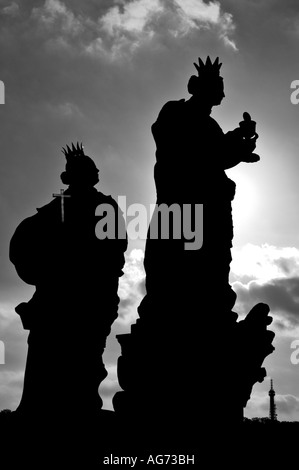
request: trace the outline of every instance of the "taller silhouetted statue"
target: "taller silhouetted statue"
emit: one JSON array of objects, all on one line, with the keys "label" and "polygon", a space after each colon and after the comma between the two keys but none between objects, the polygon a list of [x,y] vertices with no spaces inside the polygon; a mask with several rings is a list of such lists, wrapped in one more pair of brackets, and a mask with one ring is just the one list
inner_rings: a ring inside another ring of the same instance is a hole
[{"label": "taller silhouetted statue", "polygon": [[[247,112],[243,114],[244,119],[236,129],[225,134],[211,115],[212,108],[219,105],[225,96],[218,57],[213,64],[208,56],[205,64],[201,59],[195,66],[198,73],[190,78],[187,88],[192,98],[166,102],[152,128],[157,148],[154,172],[157,194],[157,202],[148,233],[144,263],[146,272],[146,295],[138,308],[139,318],[131,330],[131,334],[118,336],[123,351],[118,364],[119,381],[123,390],[114,396],[114,406],[120,416],[134,415],[137,429],[143,428],[163,449],[163,443],[181,446],[201,446],[203,432],[217,432],[223,422],[235,426],[242,422],[243,410],[255,382],[262,381],[265,374],[262,364],[265,357],[273,351],[272,341],[274,334],[266,329],[272,320],[268,315],[269,307],[264,304],[257,304],[243,321],[237,322],[238,314],[232,310],[237,297],[228,281],[233,233],[231,205],[235,192],[235,183],[227,177],[225,170],[243,162],[253,163],[260,159],[254,152],[257,137],[255,123]],[[165,222],[168,217],[170,229],[168,234]]]},{"label": "taller silhouetted statue", "polygon": [[[94,187],[99,181],[99,172],[93,160],[85,154],[82,145],[64,148],[66,167],[60,178],[67,188],[59,194],[53,194],[54,198],[50,203],[38,209],[36,214],[24,220],[15,231],[10,244],[10,258],[22,280],[28,284],[35,286],[36,290],[31,300],[16,307],[25,329],[30,331],[28,339],[28,351],[23,394],[16,415],[30,419],[41,417],[43,422],[56,420],[57,425],[62,421],[79,423],[82,418],[98,416],[103,404],[97,389],[107,374],[102,359],[105,343],[112,324],[117,317],[119,298],[117,294],[119,278],[123,274],[124,258],[127,242],[124,220],[121,211],[112,197],[103,194]],[[110,204],[114,207],[116,231],[120,227],[124,236],[120,238],[97,239],[95,228],[101,217],[96,215],[96,209],[102,204]]]}]

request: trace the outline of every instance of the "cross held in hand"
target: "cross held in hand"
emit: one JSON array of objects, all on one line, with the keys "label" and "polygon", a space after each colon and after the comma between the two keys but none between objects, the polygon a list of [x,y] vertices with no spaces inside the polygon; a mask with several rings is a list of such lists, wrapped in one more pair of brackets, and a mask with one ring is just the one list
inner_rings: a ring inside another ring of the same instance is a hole
[{"label": "cross held in hand", "polygon": [[70,195],[64,194],[64,190],[62,189],[61,189],[59,194],[53,194],[53,197],[57,197],[61,198],[61,218],[63,224],[64,222],[64,198],[68,198],[72,196]]}]

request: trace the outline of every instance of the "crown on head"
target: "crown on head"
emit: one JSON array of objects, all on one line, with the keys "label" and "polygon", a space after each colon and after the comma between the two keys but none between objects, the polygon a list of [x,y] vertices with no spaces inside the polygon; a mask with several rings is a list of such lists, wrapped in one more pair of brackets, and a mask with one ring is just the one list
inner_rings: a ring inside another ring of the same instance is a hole
[{"label": "crown on head", "polygon": [[84,152],[84,149],[82,143],[80,145],[78,141],[76,147],[72,142],[72,148],[70,148],[67,144],[66,146],[66,150],[63,146],[62,150],[67,160],[73,157],[84,156],[86,156]]},{"label": "crown on head", "polygon": [[220,75],[220,69],[223,63],[219,63],[219,58],[218,56],[212,64],[212,62],[209,56],[208,56],[206,60],[206,63],[203,62],[201,58],[198,58],[198,64],[194,63],[194,65],[198,73],[198,77],[206,76],[207,77],[212,77],[212,76],[216,77]]}]

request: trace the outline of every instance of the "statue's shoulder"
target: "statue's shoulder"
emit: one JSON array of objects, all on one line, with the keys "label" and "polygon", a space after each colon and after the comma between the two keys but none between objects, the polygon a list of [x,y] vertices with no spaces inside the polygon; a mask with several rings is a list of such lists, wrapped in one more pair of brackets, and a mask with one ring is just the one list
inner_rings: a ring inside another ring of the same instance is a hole
[{"label": "statue's shoulder", "polygon": [[41,237],[47,236],[50,232],[48,227],[53,227],[53,221],[60,220],[61,215],[60,201],[54,200],[49,203],[41,207],[37,208],[35,213],[29,216],[22,220],[16,228],[11,241],[11,248],[13,248],[17,245],[21,245],[25,244],[32,245],[37,244],[37,241],[40,241]]},{"label": "statue's shoulder", "polygon": [[161,111],[168,109],[173,109],[179,107],[181,107],[186,101],[185,99],[181,99],[179,100],[171,100],[165,103],[162,108]]},{"label": "statue's shoulder", "polygon": [[101,204],[109,204],[115,206],[115,207],[118,206],[116,201],[115,200],[111,195],[107,195],[99,191],[97,191],[96,196],[96,201],[98,205]]},{"label": "statue's shoulder", "polygon": [[166,103],[165,103],[160,112],[158,116],[158,119],[166,115],[168,115],[172,116],[174,112],[181,111],[182,108],[185,103],[185,99],[180,99],[182,100],[175,100],[169,101]]},{"label": "statue's shoulder", "polygon": [[40,234],[41,228],[45,225],[40,221],[39,213],[36,213],[22,220],[16,228],[14,232],[10,241],[9,252],[9,257],[13,264],[18,264],[20,260],[22,261],[24,255],[32,253],[36,247],[37,247],[41,240]]},{"label": "statue's shoulder", "polygon": [[56,198],[43,206],[35,208],[37,212],[32,217],[37,216],[36,218],[46,217],[50,215],[49,214],[57,211],[57,209],[60,210],[60,201]]},{"label": "statue's shoulder", "polygon": [[58,208],[59,210],[60,206],[61,205],[57,205],[58,201],[54,200],[49,203],[43,206],[36,208],[36,212],[33,214],[27,217],[20,222],[16,230],[16,231],[21,232],[26,231],[31,229],[36,231],[36,227],[40,224],[43,219],[49,216],[49,213]]},{"label": "statue's shoulder", "polygon": [[162,108],[156,120],[151,127],[151,129],[155,139],[157,139],[162,129],[163,129],[163,133],[167,128],[173,131],[173,126],[179,122],[178,117],[183,115],[184,106],[185,102],[185,98],[180,100],[167,102]]},{"label": "statue's shoulder", "polygon": [[36,224],[37,224],[37,213],[27,217],[20,222],[16,228],[14,233],[13,238],[15,238],[20,235],[23,236],[24,233],[28,233],[26,232],[31,229],[32,231],[33,232],[34,232]]}]

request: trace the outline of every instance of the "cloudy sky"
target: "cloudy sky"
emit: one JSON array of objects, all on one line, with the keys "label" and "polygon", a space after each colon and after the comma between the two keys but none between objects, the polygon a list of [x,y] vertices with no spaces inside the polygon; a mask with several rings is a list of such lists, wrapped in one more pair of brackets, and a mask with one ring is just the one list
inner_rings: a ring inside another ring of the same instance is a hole
[{"label": "cloudy sky", "polygon": [[[298,187],[299,161],[297,157],[299,108],[290,102],[291,82],[299,78],[299,6],[297,0],[229,0],[205,2],[200,0],[44,0],[0,0],[0,78],[5,84],[5,105],[0,105],[1,132],[0,213],[1,223],[0,256],[0,338],[5,344],[5,364],[0,365],[0,408],[16,408],[20,399],[26,355],[26,337],[14,308],[19,302],[30,298],[33,290],[20,281],[8,260],[8,242],[18,223],[48,201],[61,186],[59,176],[65,163],[60,148],[71,141],[83,141],[86,151],[98,163],[101,178],[99,189],[114,196],[126,195],[128,205],[137,202],[147,205],[155,201],[153,170],[155,149],[150,128],[163,104],[168,100],[188,97],[186,86],[198,56],[221,56],[226,97],[221,106],[212,112],[224,131],[237,127],[244,111],[250,112],[260,135],[257,150],[261,157],[260,163],[252,165],[242,164],[227,173],[237,184],[237,195],[234,203],[235,233],[231,279],[239,298],[235,310],[242,316],[259,300],[269,303],[274,317],[275,351],[266,361],[268,375],[274,379],[280,419],[299,420],[299,366],[291,363],[291,342],[299,337],[299,193]],[[120,317],[114,327],[114,333],[128,332],[136,316],[136,309],[144,293],[144,274],[142,266],[144,242],[137,240],[130,243],[124,277],[120,284]],[[101,388],[106,407],[111,406],[111,397],[117,388],[115,360],[119,351],[116,340],[111,336],[105,356],[109,377]],[[267,416],[269,379],[263,383],[256,386],[246,410],[246,416]]]}]

